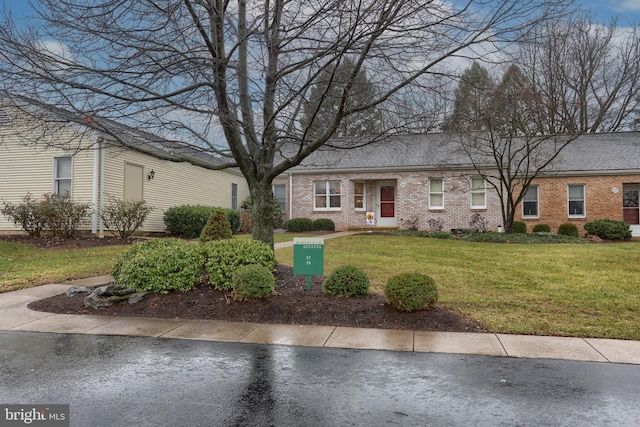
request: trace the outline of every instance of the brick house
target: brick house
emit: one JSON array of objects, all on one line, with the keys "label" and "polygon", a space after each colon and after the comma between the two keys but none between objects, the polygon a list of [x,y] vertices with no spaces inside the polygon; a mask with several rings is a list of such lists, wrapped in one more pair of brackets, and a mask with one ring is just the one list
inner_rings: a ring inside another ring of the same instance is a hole
[{"label": "brick house", "polygon": [[[466,154],[459,149],[459,135],[443,134],[428,134],[396,137],[354,149],[321,149],[311,155],[305,162],[274,182],[274,192],[288,218],[328,218],[333,220],[338,230],[375,228],[414,228],[426,230],[478,227],[478,219],[487,230],[498,230],[502,223],[500,202],[495,191],[475,171]],[[545,174],[536,178],[516,213],[516,220],[526,222],[529,232],[538,223],[549,224],[554,233],[563,222],[574,222],[582,232],[584,223],[603,218],[628,221],[632,226],[632,234],[640,236],[640,210],[638,199],[640,188],[640,131],[608,134],[592,134],[581,136],[567,147]],[[490,168],[492,162],[488,161],[479,167]]]}]

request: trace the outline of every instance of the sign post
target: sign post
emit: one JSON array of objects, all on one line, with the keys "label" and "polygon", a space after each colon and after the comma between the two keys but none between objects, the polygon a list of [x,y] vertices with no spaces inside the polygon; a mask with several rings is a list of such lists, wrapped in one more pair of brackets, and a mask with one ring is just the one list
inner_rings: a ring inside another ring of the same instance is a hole
[{"label": "sign post", "polygon": [[306,290],[311,292],[311,275],[324,275],[324,239],[320,238],[294,238],[294,248],[293,252],[294,270],[294,275],[305,275],[307,278],[307,285]]}]

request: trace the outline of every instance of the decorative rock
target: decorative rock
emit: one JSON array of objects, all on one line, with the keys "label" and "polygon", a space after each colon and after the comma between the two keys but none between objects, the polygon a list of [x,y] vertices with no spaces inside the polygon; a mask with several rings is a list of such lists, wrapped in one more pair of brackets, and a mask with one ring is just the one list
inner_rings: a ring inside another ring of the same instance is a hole
[{"label": "decorative rock", "polygon": [[117,285],[108,285],[97,288],[89,295],[85,299],[85,305],[97,309],[109,307],[114,304],[126,301],[130,304],[140,301],[147,292],[138,293],[135,289]]},{"label": "decorative rock", "polygon": [[66,291],[66,295],[71,297],[72,296],[82,293],[89,293],[90,289],[86,287],[80,286],[73,286]]}]

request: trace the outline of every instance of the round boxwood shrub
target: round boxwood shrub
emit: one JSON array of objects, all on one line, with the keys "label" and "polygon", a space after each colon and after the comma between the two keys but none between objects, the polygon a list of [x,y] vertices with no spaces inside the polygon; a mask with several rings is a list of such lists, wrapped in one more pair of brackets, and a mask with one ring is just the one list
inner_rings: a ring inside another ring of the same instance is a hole
[{"label": "round boxwood shrub", "polygon": [[323,283],[323,293],[333,295],[339,295],[348,297],[353,296],[363,297],[367,295],[370,287],[370,282],[365,272],[362,270],[353,266],[341,266],[332,271],[332,272]]},{"label": "round boxwood shrub", "polygon": [[514,221],[512,225],[512,233],[516,233],[525,234],[527,233],[527,228],[526,223],[519,221]]},{"label": "round boxwood shrub", "polygon": [[557,234],[562,235],[574,237],[578,237],[579,236],[578,229],[576,225],[572,223],[564,223],[559,226]]},{"label": "round boxwood shrub", "polygon": [[205,258],[205,269],[208,275],[209,284],[217,289],[224,289],[228,290],[232,289],[232,278],[233,274],[238,267],[243,265],[258,264],[273,270],[275,267],[275,258],[273,250],[266,243],[255,240],[225,239],[227,240],[210,241],[200,245],[201,251]]},{"label": "round boxwood shrub", "polygon": [[603,239],[610,240],[626,240],[631,239],[632,235],[631,234],[630,225],[624,221],[617,221],[606,219],[600,219],[585,224],[584,227],[588,234],[597,236]]},{"label": "round boxwood shrub", "polygon": [[539,223],[541,224],[536,224],[533,229],[533,232],[536,233],[547,233],[551,232],[551,229],[549,225],[547,224]]},{"label": "round boxwood shrub", "polygon": [[335,231],[335,226],[334,222],[330,219],[326,218],[321,218],[313,221],[313,230]]},{"label": "round boxwood shrub", "polygon": [[384,288],[384,293],[388,303],[394,308],[405,311],[410,311],[426,309],[434,307],[438,300],[438,295],[437,286],[431,277],[420,273],[403,273],[390,278]]},{"label": "round boxwood shrub", "polygon": [[183,240],[169,238],[167,239],[156,239],[134,244],[115,261],[112,274],[117,284],[133,288],[139,291],[149,291],[165,294],[172,290],[188,291],[201,279],[202,268],[204,259],[197,247]]},{"label": "round boxwood shrub", "polygon": [[275,279],[272,272],[272,269],[261,265],[254,264],[239,266],[232,275],[232,286],[236,299],[241,300],[262,298],[273,293],[275,286]]},{"label": "round boxwood shrub", "polygon": [[215,209],[213,212],[207,222],[200,235],[200,242],[202,243],[210,241],[228,239],[232,237],[232,230],[226,214],[222,209]]},{"label": "round boxwood shrub", "polygon": [[285,222],[284,228],[290,232],[304,232],[313,230],[313,220],[306,218],[294,218]]}]

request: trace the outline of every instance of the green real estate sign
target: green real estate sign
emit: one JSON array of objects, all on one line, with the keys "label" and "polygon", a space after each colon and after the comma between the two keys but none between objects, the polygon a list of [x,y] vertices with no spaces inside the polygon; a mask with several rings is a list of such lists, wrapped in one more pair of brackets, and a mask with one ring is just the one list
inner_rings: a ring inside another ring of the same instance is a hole
[{"label": "green real estate sign", "polygon": [[311,275],[324,275],[324,239],[320,238],[294,238],[294,249],[293,253],[294,269],[294,275],[303,275],[307,276],[307,291],[311,290]]}]

